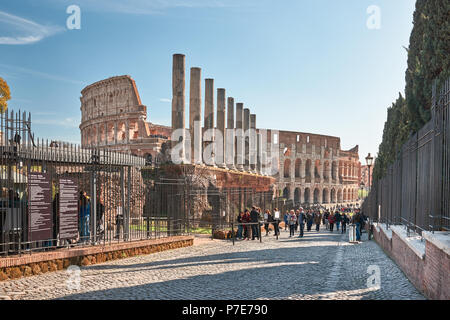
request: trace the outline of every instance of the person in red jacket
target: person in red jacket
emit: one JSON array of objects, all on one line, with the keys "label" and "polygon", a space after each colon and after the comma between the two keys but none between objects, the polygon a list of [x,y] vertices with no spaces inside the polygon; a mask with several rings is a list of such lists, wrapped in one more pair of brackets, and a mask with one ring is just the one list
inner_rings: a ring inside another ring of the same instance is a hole
[{"label": "person in red jacket", "polygon": [[330,231],[333,232],[334,222],[335,224],[336,220],[335,215],[331,214],[330,214],[328,218]]}]

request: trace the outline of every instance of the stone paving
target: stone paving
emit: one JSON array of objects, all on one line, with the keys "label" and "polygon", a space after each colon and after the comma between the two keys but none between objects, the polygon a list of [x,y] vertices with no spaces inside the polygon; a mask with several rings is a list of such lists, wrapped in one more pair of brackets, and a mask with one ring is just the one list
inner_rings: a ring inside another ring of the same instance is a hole
[{"label": "stone paving", "polygon": [[[81,268],[79,288],[70,281],[76,273],[69,274],[66,270],[4,282],[0,282],[0,298],[7,299],[153,299],[211,299],[215,300],[286,299],[425,299],[414,287],[394,262],[387,257],[374,241],[364,241],[359,244],[349,244],[347,235],[322,229],[318,232],[305,232],[305,238],[289,238],[289,233],[283,230],[278,242],[273,235],[263,236],[263,242],[255,241],[238,241],[234,247],[230,241],[203,239],[196,240],[194,246],[143,256],[134,257]],[[379,269],[381,282],[379,287],[368,286],[368,268]],[[367,234],[363,234],[363,240],[367,240]]]}]

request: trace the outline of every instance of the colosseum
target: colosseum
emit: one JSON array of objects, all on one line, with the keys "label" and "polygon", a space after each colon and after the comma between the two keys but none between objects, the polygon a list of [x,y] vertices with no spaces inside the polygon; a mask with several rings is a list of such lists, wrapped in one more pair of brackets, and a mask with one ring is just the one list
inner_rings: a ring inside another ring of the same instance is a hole
[{"label": "colosseum", "polygon": [[359,161],[358,146],[348,151],[340,150],[340,138],[309,133],[280,131],[279,136],[280,145],[279,170],[277,181],[279,192],[285,198],[293,201],[297,204],[321,204],[328,208],[337,205],[356,205],[358,201],[358,193],[361,165]]},{"label": "colosseum", "polygon": [[97,147],[144,156],[151,155],[155,157],[160,153],[163,143],[167,141],[172,128],[147,122],[147,107],[142,104],[135,82],[130,76],[118,76],[99,81],[84,88],[81,92],[81,122],[80,126],[82,147]]},{"label": "colosseum", "polygon": [[[204,114],[205,124],[201,132],[211,127],[221,131],[254,128],[259,137],[245,141],[245,162],[243,166],[238,163],[211,165],[212,171],[218,167],[237,175],[251,175],[264,177],[265,172],[262,165],[248,166],[249,150],[258,149],[256,158],[260,161],[259,151],[262,132],[267,132],[267,143],[280,152],[275,164],[276,172],[273,176],[274,185],[269,188],[276,190],[277,196],[293,202],[297,205],[306,204],[320,204],[326,207],[332,207],[338,205],[354,205],[358,203],[358,191],[361,172],[357,146],[349,150],[341,150],[340,138],[309,133],[284,131],[256,128],[256,114],[251,114],[248,108],[243,109],[243,103],[234,103],[234,98],[226,97],[224,88],[217,89],[217,106],[214,106],[214,96],[213,79],[205,79]],[[146,157],[157,160],[161,158],[164,144],[170,146],[169,142],[173,130],[185,127],[185,55],[174,55],[173,76],[172,127],[168,127],[147,122],[147,107],[142,104],[135,82],[130,76],[117,76],[91,84],[82,90],[81,103],[82,120],[80,125],[82,146],[104,148]],[[194,130],[192,120],[201,121],[201,68],[191,68],[189,115],[189,130]],[[236,160],[237,147],[233,146],[232,162]],[[254,146],[248,146],[249,141],[253,141]],[[215,112],[217,121],[213,121]],[[205,163],[196,163],[196,165],[205,165]]]}]

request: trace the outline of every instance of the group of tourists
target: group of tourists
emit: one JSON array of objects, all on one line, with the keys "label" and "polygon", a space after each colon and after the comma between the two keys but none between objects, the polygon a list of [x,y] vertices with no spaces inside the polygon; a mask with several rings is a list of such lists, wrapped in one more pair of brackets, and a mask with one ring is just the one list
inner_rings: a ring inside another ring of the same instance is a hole
[{"label": "group of tourists", "polygon": [[247,209],[244,211],[239,213],[237,220],[238,224],[237,239],[252,240],[259,239],[261,231],[260,228],[260,221],[263,220],[264,222],[264,227],[267,236],[270,232],[269,228],[272,223],[275,232],[275,236],[279,235],[279,212],[277,216],[278,209],[275,209],[273,214],[267,209],[263,215],[261,208],[253,206],[251,210]]},{"label": "group of tourists", "polygon": [[279,210],[276,207],[273,211],[267,210],[262,214],[261,208],[253,206],[251,210],[247,209],[240,213],[237,218],[238,226],[237,235],[237,239],[251,240],[259,239],[261,231],[260,224],[263,223],[266,236],[270,235],[270,225],[273,225],[274,236],[279,236],[280,232],[280,223],[284,222],[284,231],[289,230],[289,237],[294,237],[297,231],[299,233],[298,238],[304,237],[305,227],[307,232],[313,231],[313,225],[316,232],[320,232],[320,226],[325,224],[325,230],[332,232],[335,230],[343,234],[347,232],[347,225],[354,224],[356,228],[356,240],[361,242],[361,233],[365,224],[366,218],[360,209],[338,208],[333,212],[328,209],[322,210],[319,208],[311,208],[305,209],[301,207],[295,210],[294,209],[286,211],[281,221]]}]

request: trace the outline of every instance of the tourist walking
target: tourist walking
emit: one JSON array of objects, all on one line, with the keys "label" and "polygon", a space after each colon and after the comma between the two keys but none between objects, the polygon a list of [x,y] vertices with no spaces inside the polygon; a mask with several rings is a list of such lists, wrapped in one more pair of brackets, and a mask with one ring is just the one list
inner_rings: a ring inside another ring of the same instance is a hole
[{"label": "tourist walking", "polygon": [[320,226],[322,218],[320,211],[316,211],[315,215],[314,216],[314,222],[316,225],[316,231],[318,232],[320,230]]},{"label": "tourist walking", "polygon": [[284,217],[285,231],[286,231],[288,227],[289,223],[288,224],[289,218],[289,213],[287,210],[285,214],[284,213]]},{"label": "tourist walking", "polygon": [[329,225],[329,229],[332,233],[333,231],[333,230],[335,222],[335,217],[334,215],[330,213],[328,219]]},{"label": "tourist walking", "polygon": [[273,220],[272,216],[270,212],[270,210],[266,210],[265,214],[264,215],[264,223],[265,221],[264,227],[266,232],[266,236],[268,236],[270,232],[269,228],[270,224],[270,222],[273,222]]},{"label": "tourist walking", "polygon": [[295,226],[297,218],[296,214],[295,214],[294,210],[291,210],[289,216],[288,220],[289,226],[290,236],[288,237],[291,237],[295,235]]},{"label": "tourist walking", "polygon": [[300,212],[298,216],[298,222],[300,230],[299,238],[303,237],[304,233],[304,227],[306,219],[306,216],[302,209]]},{"label": "tourist walking", "polygon": [[311,210],[308,210],[307,215],[306,213],[307,223],[307,230],[308,232],[311,231],[312,226],[313,222],[313,214]]},{"label": "tourist walking", "polygon": [[252,233],[252,240],[255,240],[255,238],[258,238],[259,241],[260,232],[258,232],[259,226],[259,213],[254,205],[252,208],[252,210],[250,213],[250,218]]},{"label": "tourist walking", "polygon": [[251,229],[249,224],[247,223],[250,223],[250,214],[248,210],[249,209],[245,209],[244,214],[242,220],[243,224],[244,222],[243,228],[244,226],[244,239],[248,240],[250,239]]},{"label": "tourist walking", "polygon": [[337,210],[336,209],[335,216],[336,230],[339,231],[340,224],[341,220],[341,215],[339,211]]},{"label": "tourist walking", "polygon": [[326,230],[329,230],[329,221],[328,219],[330,214],[328,210],[324,213],[323,220],[324,220],[323,223],[325,224],[326,228]]},{"label": "tourist walking", "polygon": [[352,223],[356,225],[356,241],[361,241],[361,216],[359,210],[357,209],[355,213],[352,217]]},{"label": "tourist walking", "polygon": [[275,232],[274,236],[278,236],[280,233],[279,227],[280,217],[280,211],[279,213],[278,208],[275,208],[274,212],[272,217],[274,221],[274,224],[273,222]]},{"label": "tourist walking", "polygon": [[341,221],[342,224],[341,229],[341,234],[346,233],[346,227],[349,222],[349,220],[348,216],[344,213],[343,213]]},{"label": "tourist walking", "polygon": [[80,227],[79,225],[80,235],[80,241],[82,242],[86,242],[90,236],[90,202],[86,192],[82,191],[80,191],[79,206],[79,219]]},{"label": "tourist walking", "polygon": [[244,213],[242,212],[240,212],[237,218],[238,227],[237,236],[238,239],[242,239],[243,235],[243,227],[242,222],[243,224],[243,219]]}]

